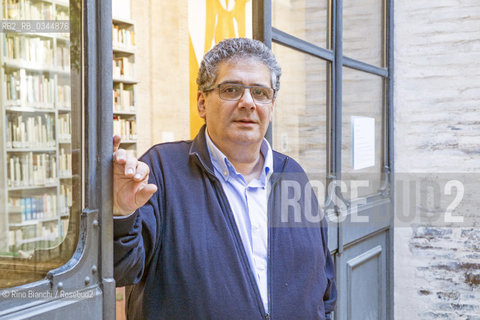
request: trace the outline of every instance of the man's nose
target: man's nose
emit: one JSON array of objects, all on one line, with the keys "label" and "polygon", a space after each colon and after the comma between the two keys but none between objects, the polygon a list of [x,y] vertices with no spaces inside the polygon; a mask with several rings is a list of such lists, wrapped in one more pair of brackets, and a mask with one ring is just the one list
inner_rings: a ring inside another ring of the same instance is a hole
[{"label": "man's nose", "polygon": [[255,109],[256,107],[255,101],[254,100],[251,94],[251,92],[249,88],[245,88],[243,93],[239,101],[239,107],[244,107],[252,109]]}]

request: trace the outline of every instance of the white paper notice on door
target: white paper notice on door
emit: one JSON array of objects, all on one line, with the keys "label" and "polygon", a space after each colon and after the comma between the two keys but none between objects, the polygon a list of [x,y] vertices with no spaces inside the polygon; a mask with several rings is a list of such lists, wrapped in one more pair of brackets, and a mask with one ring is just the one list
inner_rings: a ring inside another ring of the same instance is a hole
[{"label": "white paper notice on door", "polygon": [[374,166],[375,164],[375,118],[359,116],[351,116],[352,130],[352,165],[354,170],[357,170]]}]

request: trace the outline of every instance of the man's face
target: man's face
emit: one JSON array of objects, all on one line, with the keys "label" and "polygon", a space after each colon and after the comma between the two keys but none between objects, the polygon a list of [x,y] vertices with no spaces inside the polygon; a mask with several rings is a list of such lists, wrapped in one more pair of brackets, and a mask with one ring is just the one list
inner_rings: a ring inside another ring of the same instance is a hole
[{"label": "man's face", "polygon": [[[260,146],[261,142],[272,119],[273,106],[273,102],[267,104],[255,103],[250,93],[250,89],[245,89],[242,97],[237,101],[225,101],[220,98],[218,88],[207,94],[203,92],[198,92],[197,97],[197,104],[200,117],[205,119],[209,134],[214,143],[222,150],[229,148],[255,145]],[[219,84],[224,83],[237,83],[250,86],[256,85],[257,86],[271,87],[271,73],[267,66],[263,63],[254,59],[241,59],[231,62],[224,62],[218,65],[215,87]]]}]

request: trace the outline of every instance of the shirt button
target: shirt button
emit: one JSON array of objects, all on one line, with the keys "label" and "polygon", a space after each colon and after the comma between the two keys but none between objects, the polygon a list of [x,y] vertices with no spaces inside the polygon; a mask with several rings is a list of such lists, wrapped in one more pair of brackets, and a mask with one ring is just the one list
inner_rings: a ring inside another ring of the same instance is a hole
[{"label": "shirt button", "polygon": [[226,177],[228,173],[229,172],[225,171],[223,173]]},{"label": "shirt button", "polygon": [[258,269],[262,271],[265,270],[265,266],[260,264],[258,267]]}]

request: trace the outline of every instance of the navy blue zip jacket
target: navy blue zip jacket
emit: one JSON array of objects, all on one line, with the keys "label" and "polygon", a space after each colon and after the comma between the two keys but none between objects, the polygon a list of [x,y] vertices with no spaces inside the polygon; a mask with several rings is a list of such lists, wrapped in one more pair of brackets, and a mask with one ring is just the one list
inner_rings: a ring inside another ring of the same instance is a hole
[{"label": "navy blue zip jacket", "polygon": [[206,144],[204,127],[193,141],[186,141],[155,145],[141,159],[151,167],[149,182],[158,185],[158,190],[146,204],[129,217],[114,220],[114,268],[117,286],[130,285],[127,289],[127,319],[161,319],[250,320],[261,319],[284,320],[304,320],[329,319],[335,305],[336,291],[334,280],[334,266],[327,245],[327,228],[305,174],[298,163],[284,155],[274,152],[274,175],[270,178],[268,244],[268,266],[269,310],[264,309],[263,303],[229,204],[220,182],[215,175]]}]

